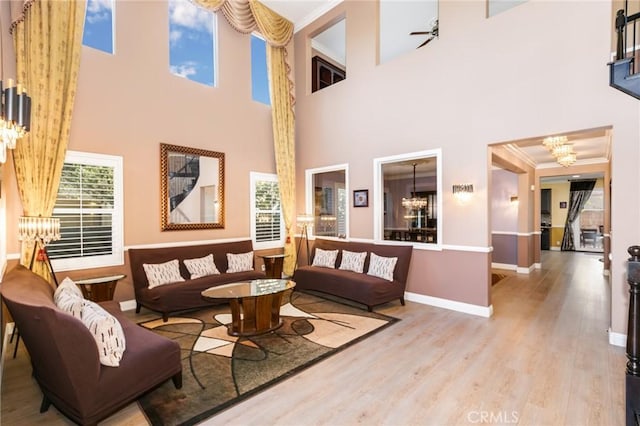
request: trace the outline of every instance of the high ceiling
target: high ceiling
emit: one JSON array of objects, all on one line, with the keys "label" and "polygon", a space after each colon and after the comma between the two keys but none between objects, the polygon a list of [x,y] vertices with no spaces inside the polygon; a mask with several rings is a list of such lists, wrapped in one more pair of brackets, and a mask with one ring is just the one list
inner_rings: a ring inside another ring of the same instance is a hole
[{"label": "high ceiling", "polygon": [[294,23],[296,31],[307,25],[318,17],[338,4],[343,0],[261,0],[262,3],[290,21]]}]

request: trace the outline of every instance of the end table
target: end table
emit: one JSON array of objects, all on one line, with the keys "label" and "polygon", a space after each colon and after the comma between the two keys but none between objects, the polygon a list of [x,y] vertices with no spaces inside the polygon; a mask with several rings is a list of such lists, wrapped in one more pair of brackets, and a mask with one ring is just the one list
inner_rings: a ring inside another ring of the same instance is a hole
[{"label": "end table", "polygon": [[113,297],[116,287],[118,281],[126,277],[124,274],[116,274],[114,275],[97,277],[78,280],[73,281],[80,287],[85,298],[97,303],[97,302],[113,300]]},{"label": "end table", "polygon": [[277,254],[275,255],[270,255],[258,256],[263,259],[265,267],[265,273],[267,278],[280,279],[282,278],[283,265],[284,259],[287,255],[283,254]]}]

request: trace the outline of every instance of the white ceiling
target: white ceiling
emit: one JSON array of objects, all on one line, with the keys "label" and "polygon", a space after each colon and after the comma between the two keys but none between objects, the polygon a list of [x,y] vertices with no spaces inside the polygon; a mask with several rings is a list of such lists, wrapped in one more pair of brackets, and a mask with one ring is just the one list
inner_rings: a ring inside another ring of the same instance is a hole
[{"label": "white ceiling", "polygon": [[262,3],[290,21],[295,25],[295,31],[299,30],[344,0],[261,0]]},{"label": "white ceiling", "polygon": [[[407,52],[414,50],[427,39],[427,35],[408,35],[414,31],[428,31],[432,29],[433,21],[438,17],[438,0],[380,0],[380,62],[383,63]],[[295,31],[299,30],[342,2],[344,0],[261,0],[264,4],[295,24]],[[325,55],[341,64],[346,66],[345,47],[345,20],[344,20],[314,37],[313,42],[313,47]]]}]

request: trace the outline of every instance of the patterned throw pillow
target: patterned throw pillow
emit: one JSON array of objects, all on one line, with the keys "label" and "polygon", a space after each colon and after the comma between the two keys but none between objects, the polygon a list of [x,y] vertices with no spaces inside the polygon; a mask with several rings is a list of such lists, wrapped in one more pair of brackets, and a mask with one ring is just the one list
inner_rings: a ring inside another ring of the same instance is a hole
[{"label": "patterned throw pillow", "polygon": [[369,268],[367,274],[373,276],[385,279],[389,281],[393,281],[393,273],[398,257],[385,257],[379,256],[372,252],[370,259]]},{"label": "patterned throw pillow", "polygon": [[335,269],[335,263],[337,258],[338,250],[324,250],[316,247],[312,266],[322,267]]},{"label": "patterned throw pillow", "polygon": [[123,330],[121,325],[118,320],[97,304],[91,301],[85,300],[82,308],[81,320],[93,336],[96,343],[101,364],[117,368],[126,348],[126,344]]},{"label": "patterned throw pillow", "polygon": [[367,252],[353,252],[345,250],[342,250],[342,258],[341,263],[339,267],[340,270],[348,270],[359,273],[362,273],[364,269],[364,264]]},{"label": "patterned throw pillow", "polygon": [[84,301],[84,299],[81,291],[71,279],[67,277],[60,284],[54,293],[54,302],[59,309],[77,318],[80,318]]},{"label": "patterned throw pillow", "polygon": [[227,273],[249,271],[253,271],[253,264],[254,254],[252,250],[251,252],[243,253],[239,254],[227,253],[228,266]]},{"label": "patterned throw pillow", "polygon": [[54,301],[57,296],[61,293],[65,291],[70,291],[74,294],[83,299],[83,295],[81,289],[75,284],[76,283],[67,276],[58,286],[54,293]]},{"label": "patterned throw pillow", "polygon": [[194,279],[210,275],[215,275],[220,273],[215,264],[213,254],[210,254],[204,257],[192,259],[185,259],[184,263],[190,274],[190,278]]},{"label": "patterned throw pillow", "polygon": [[180,274],[179,267],[179,263],[177,259],[176,259],[160,264],[142,264],[149,284],[148,287],[150,289],[162,285],[184,281],[184,279]]}]

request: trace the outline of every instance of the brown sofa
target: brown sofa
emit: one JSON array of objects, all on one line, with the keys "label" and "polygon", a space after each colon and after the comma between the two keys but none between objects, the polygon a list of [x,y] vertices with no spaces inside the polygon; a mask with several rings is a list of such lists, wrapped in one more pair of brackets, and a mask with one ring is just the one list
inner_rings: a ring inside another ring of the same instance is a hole
[{"label": "brown sofa", "polygon": [[23,266],[19,265],[6,273],[0,287],[1,294],[13,319],[31,359],[33,374],[43,393],[41,412],[46,411],[51,403],[61,412],[76,423],[94,425],[171,377],[178,389],[182,384],[182,373],[180,347],[176,342],[156,334],[139,326],[126,318],[116,302],[104,302],[99,304],[120,322],[125,336],[126,348],[118,367],[103,366],[100,362],[96,343],[92,335],[80,320],[58,309],[53,300],[54,290],[49,283]]},{"label": "brown sofa", "polygon": [[[198,245],[128,250],[136,301],[136,312],[140,312],[142,306],[155,311],[161,312],[165,321],[170,313],[203,307],[215,304],[212,300],[202,299],[201,292],[211,287],[234,282],[265,278],[265,273],[255,270],[255,260],[253,270],[249,271],[233,273],[226,273],[228,266],[226,253],[238,254],[253,251],[251,239],[241,241]],[[185,281],[160,286],[149,289],[149,285],[143,264],[157,264],[167,262],[174,259],[178,259],[180,272]],[[213,253],[215,266],[221,273],[217,275],[211,275],[191,280],[190,275],[184,264],[184,260],[203,257]]]},{"label": "brown sofa", "polygon": [[[404,294],[413,247],[409,245],[388,245],[337,240],[329,240],[316,238],[313,246],[311,260],[315,255],[316,249],[331,250],[339,250],[334,269],[315,266],[299,266],[294,273],[293,279],[296,283],[296,290],[312,290],[327,293],[364,304],[371,312],[374,306],[389,302],[398,299],[404,306]],[[367,275],[371,252],[383,257],[398,257],[394,270],[392,282],[378,277]],[[367,252],[363,273],[338,269],[342,259],[342,250],[354,252]]]}]

